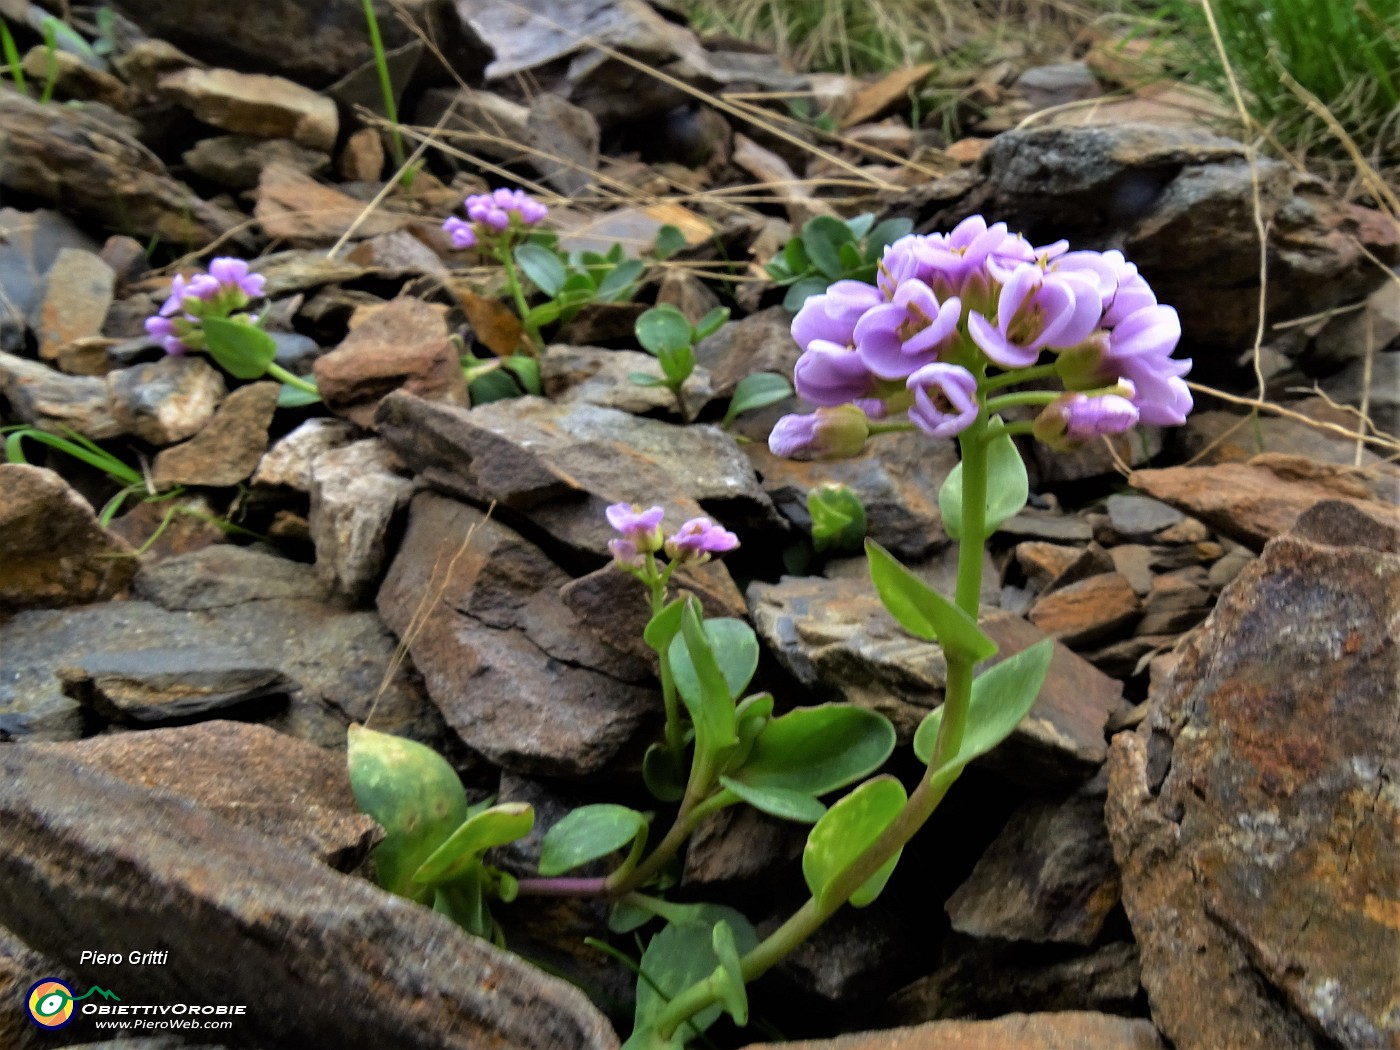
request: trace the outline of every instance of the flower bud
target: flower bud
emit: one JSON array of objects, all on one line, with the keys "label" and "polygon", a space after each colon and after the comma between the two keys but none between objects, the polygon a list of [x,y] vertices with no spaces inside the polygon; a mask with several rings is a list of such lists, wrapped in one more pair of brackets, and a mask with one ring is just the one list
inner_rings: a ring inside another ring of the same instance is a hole
[{"label": "flower bud", "polygon": [[786,458],[793,458],[803,453],[818,458],[848,458],[861,453],[869,433],[868,420],[864,412],[853,403],[838,406],[818,408],[814,413],[807,415],[789,415],[781,418],[770,433],[769,446],[773,454]]}]

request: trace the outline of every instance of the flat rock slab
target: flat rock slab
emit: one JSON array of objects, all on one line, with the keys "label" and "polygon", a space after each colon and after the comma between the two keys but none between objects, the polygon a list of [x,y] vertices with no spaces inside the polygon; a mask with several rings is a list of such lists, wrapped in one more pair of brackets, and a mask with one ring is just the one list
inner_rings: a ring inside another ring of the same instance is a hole
[{"label": "flat rock slab", "polygon": [[52,470],[21,464],[0,464],[0,614],[23,609],[60,607],[102,600],[126,590],[139,566],[130,545],[101,526],[90,504]]},{"label": "flat rock slab", "polygon": [[630,755],[661,711],[660,694],[651,684],[650,663],[606,644],[580,622],[558,592],[570,578],[537,547],[474,508],[431,493],[419,493],[411,503],[406,534],[376,601],[385,623],[403,639],[433,699],[449,725],[470,748],[513,772],[560,776],[582,776],[598,772]]},{"label": "flat rock slab", "polygon": [[158,483],[210,486],[232,486],[246,480],[256,468],[268,446],[268,431],[276,409],[280,386],[273,382],[257,382],[239,388],[228,395],[205,426],[187,442],[161,451],[155,459],[154,474]]},{"label": "flat rock slab", "polygon": [[618,502],[665,506],[670,528],[703,513],[702,502],[731,529],[782,525],[747,460],[730,436],[710,425],[681,426],[582,403],[558,404],[533,396],[491,403],[468,410],[429,402],[398,391],[384,399],[377,418],[380,434],[407,464],[435,488],[482,503],[496,500],[506,509],[528,513],[528,521],[574,551],[597,557],[616,534],[607,523],[604,508]]},{"label": "flat rock slab", "polygon": [[1132,472],[1129,484],[1203,521],[1215,531],[1259,550],[1268,540],[1287,531],[1305,510],[1324,500],[1344,500],[1381,519],[1400,525],[1400,512],[1393,504],[1400,491],[1392,481],[1388,506],[1352,471],[1289,456],[1275,454],[1258,456],[1248,463],[1225,463],[1212,466],[1178,467]]},{"label": "flat rock slab", "polygon": [[[617,1047],[610,1025],[577,989],[464,932],[443,917],[313,862],[294,850],[177,799],[83,769],[44,749],[16,745],[0,749],[0,880],[8,890],[0,899],[0,920],[29,944],[73,969],[82,980],[136,991],[153,1001],[246,1004],[249,1010],[237,1020],[239,1038],[263,1044],[443,1050],[489,1047]],[[161,949],[171,953],[168,965],[139,967],[81,965],[80,948],[95,944],[121,953]]]},{"label": "flat rock slab", "polygon": [[235,72],[228,69],[205,69],[191,67],[162,76],[159,82],[160,90],[191,110],[199,120],[228,131],[269,139],[288,139],[311,149],[328,152],[335,144],[339,128],[339,118],[335,103],[330,99],[283,77]]},{"label": "flat rock slab", "polygon": [[67,426],[88,437],[102,441],[119,436],[123,430],[108,410],[106,381],[101,377],[68,375],[38,361],[0,352],[0,394],[8,403],[16,419],[53,432]]},{"label": "flat rock slab", "polygon": [[1393,774],[1400,743],[1400,662],[1395,623],[1400,581],[1400,530],[1337,501],[1309,510],[1230,585],[1153,702],[1153,712],[1136,730],[1113,738],[1107,822],[1122,875],[1124,904],[1142,953],[1143,979],[1157,1024],[1179,1049],[1369,1047],[1400,1045],[1400,1016],[1394,1007],[1400,945],[1400,800]]},{"label": "flat rock slab", "polygon": [[1088,1050],[1165,1050],[1163,1043],[1149,1021],[1088,1012],[1061,1012],[1038,1014],[1010,1014],[988,1021],[938,1021],[913,1027],[842,1035],[830,1040],[807,1040],[778,1044],[752,1044],[744,1050]]},{"label": "flat rock slab", "polygon": [[262,726],[215,720],[192,726],[108,735],[75,742],[24,744],[28,748],[53,754],[83,768],[140,787],[158,789],[196,804],[239,826],[256,831],[344,872],[356,868],[383,836],[373,819],[357,809],[343,756]]},{"label": "flat rock slab", "polygon": [[[867,579],[854,578],[785,577],[777,584],[752,583],[747,593],[755,629],[782,666],[817,697],[853,703],[879,711],[891,719],[902,742],[908,742],[926,714],[940,703],[946,682],[946,664],[939,646],[908,636],[885,610]],[[978,763],[1016,780],[1036,784],[1073,783],[1090,776],[1105,758],[1104,725],[1121,698],[1121,686],[1057,642],[1047,681],[1030,713],[1005,743]],[[983,616],[982,629],[1000,646],[999,658],[1015,654],[1045,637],[1039,629],[1019,617],[1000,611]]]}]

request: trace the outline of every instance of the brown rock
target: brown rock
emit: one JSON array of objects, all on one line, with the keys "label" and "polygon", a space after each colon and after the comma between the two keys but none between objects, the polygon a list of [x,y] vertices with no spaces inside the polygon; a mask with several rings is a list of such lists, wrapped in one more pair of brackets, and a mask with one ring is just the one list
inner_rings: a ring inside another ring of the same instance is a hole
[{"label": "brown rock", "polygon": [[78,56],[56,47],[51,49],[43,45],[35,45],[24,55],[23,66],[25,74],[44,85],[52,78],[54,96],[58,99],[96,102],[107,106],[118,112],[129,112],[132,102],[132,93],[117,77],[86,62]]},{"label": "brown rock", "polygon": [[1160,635],[1180,633],[1190,629],[1206,618],[1210,602],[1207,573],[1200,566],[1157,576],[1143,602],[1143,616],[1135,628],[1136,633],[1144,635]]},{"label": "brown rock", "polygon": [[1154,711],[1135,733],[1116,736],[1111,749],[1108,826],[1122,875],[1124,904],[1142,953],[1143,979],[1157,1024],[1179,1050],[1390,1046],[1400,1039],[1394,1000],[1400,939],[1394,904],[1400,896],[1400,810],[1386,769],[1400,749],[1396,710],[1398,658],[1393,624],[1400,583],[1400,528],[1344,503],[1329,500],[1307,511],[1226,589],[1208,622],[1185,647],[1178,665],[1153,696]]},{"label": "brown rock", "polygon": [[1334,467],[1290,456],[1262,455],[1245,464],[1229,463],[1203,467],[1177,467],[1133,472],[1129,483],[1201,520],[1218,533],[1244,543],[1258,551],[1267,540],[1286,531],[1304,511],[1322,501],[1340,499],[1384,520],[1400,523],[1400,511],[1373,498],[1371,489],[1350,468]]},{"label": "brown rock", "polygon": [[56,359],[59,348],[78,339],[100,334],[113,297],[115,273],[98,255],[66,247],[60,251],[48,273],[44,293],[31,324],[38,336],[40,356],[48,360]]},{"label": "brown rock", "polygon": [[226,534],[213,522],[220,517],[220,512],[205,497],[186,494],[172,502],[143,500],[135,503],[111,523],[109,530],[141,551],[147,563],[226,542]]},{"label": "brown rock", "polygon": [[229,131],[264,138],[287,138],[313,149],[328,151],[335,145],[339,124],[336,106],[330,99],[282,77],[237,72],[227,69],[188,68],[160,77],[159,89],[190,109],[201,121]]},{"label": "brown rock", "polygon": [[16,419],[57,433],[66,427],[95,440],[111,439],[124,431],[109,411],[105,380],[94,376],[67,375],[39,362],[0,352],[0,391]]},{"label": "brown rock", "polygon": [[169,445],[194,435],[208,423],[225,394],[225,383],[222,375],[202,356],[189,355],[181,357],[167,356],[155,362],[113,372],[106,376],[108,404],[112,415],[123,429],[156,446]]},{"label": "brown rock", "polygon": [[385,162],[385,152],[380,132],[374,128],[365,127],[357,130],[348,136],[337,161],[337,173],[348,181],[376,181],[382,176]]},{"label": "brown rock", "polygon": [[[390,896],[363,880],[339,874],[283,845],[177,798],[83,769],[54,753],[19,744],[0,749],[0,770],[7,788],[0,800],[0,921],[31,945],[74,969],[80,980],[140,989],[154,1001],[248,1004],[239,1036],[258,1045],[334,1045],[350,1050],[463,1050],[489,1047],[615,1049],[618,1041],[607,1022],[577,989],[464,932],[441,915]],[[81,946],[102,943],[118,953],[149,949],[154,929],[171,960],[165,966],[96,966],[80,963]]]},{"label": "brown rock", "polygon": [[1068,645],[1077,646],[1103,640],[1124,629],[1138,617],[1141,611],[1139,600],[1127,580],[1116,572],[1108,572],[1085,579],[1039,598],[1030,609],[1029,618],[1036,626]]},{"label": "brown rock", "polygon": [[129,545],[100,526],[91,506],[53,471],[22,464],[0,464],[0,613],[32,608],[53,608],[104,600],[124,592],[139,566]]},{"label": "brown rock", "polygon": [[413,480],[403,476],[403,464],[381,441],[370,439],[327,450],[316,457],[311,466],[309,526],[316,549],[317,574],[337,591],[354,599],[366,598],[383,575],[393,523],[414,492]]},{"label": "brown rock", "polygon": [[351,790],[343,756],[262,726],[230,721],[211,721],[192,726],[117,734],[62,744],[30,744],[85,769],[140,787],[160,789],[208,810],[238,826],[262,833],[344,872],[354,869],[383,835],[373,820],[359,810]]},{"label": "brown rock", "polygon": [[42,1050],[46,1042],[53,1047],[53,1034],[35,1025],[27,1010],[27,995],[37,978],[51,976],[68,983],[72,987],[75,982],[71,973],[48,957],[26,945],[6,929],[0,926],[0,1044],[10,1050]]},{"label": "brown rock", "polygon": [[1082,552],[1081,548],[1040,541],[1025,541],[1018,544],[1015,549],[1016,562],[1034,589],[1043,594],[1048,584],[1078,560]]},{"label": "brown rock", "polygon": [[281,162],[272,162],[263,169],[258,185],[254,215],[269,238],[285,241],[295,246],[309,247],[335,241],[353,226],[358,237],[369,237],[403,228],[414,220],[408,216],[379,208],[368,213],[366,204],[339,191],[320,184],[299,170]]},{"label": "brown rock", "polygon": [[208,423],[189,441],[163,450],[157,455],[154,465],[154,477],[158,484],[179,484],[218,487],[235,485],[247,479],[254,471],[267,448],[269,427],[275,412],[280,385],[274,382],[257,382],[237,389],[225,399]]},{"label": "brown rock", "polygon": [[258,186],[263,168],[276,163],[310,175],[321,174],[329,166],[329,158],[326,153],[300,145],[288,139],[261,139],[246,135],[224,135],[202,139],[182,155],[183,162],[196,174],[221,186],[238,191],[248,190]]},{"label": "brown rock", "polygon": [[[639,373],[662,381],[663,375],[657,357],[641,351],[603,349],[585,346],[554,345],[549,347],[540,360],[541,381],[546,395],[559,401],[580,401],[633,414],[663,415],[679,419],[677,399],[670,389],[662,385],[643,385],[633,381],[632,376]],[[712,397],[709,374],[704,367],[697,367],[682,385],[681,394],[689,416],[693,418]]]},{"label": "brown rock", "polygon": [[885,111],[907,101],[909,91],[930,75],[934,68],[933,64],[923,64],[894,71],[863,87],[856,93],[842,119],[842,128],[849,128],[884,115]]},{"label": "brown rock", "polygon": [[1040,1014],[1011,1014],[989,1021],[937,1021],[915,1027],[849,1034],[826,1040],[806,1040],[777,1044],[751,1044],[744,1050],[1089,1050],[1165,1050],[1156,1030],[1145,1020],[1085,1012],[1060,1012]]},{"label": "brown rock", "polygon": [[309,494],[312,480],[312,463],[323,453],[347,444],[353,439],[355,432],[353,425],[345,421],[324,417],[318,417],[307,421],[276,442],[261,459],[252,479],[254,485],[283,486]]},{"label": "brown rock", "polygon": [[412,501],[407,531],[376,601],[382,618],[403,640],[443,717],[469,747],[512,772],[553,776],[584,776],[640,756],[632,754],[660,710],[660,696],[650,684],[650,664],[603,643],[583,627],[558,594],[568,577],[531,543],[474,509],[427,492]]},{"label": "brown rock", "polygon": [[399,230],[369,238],[357,245],[347,256],[348,261],[389,274],[425,274],[446,275],[447,269],[440,256],[412,231]]},{"label": "brown rock", "polygon": [[169,176],[159,159],[138,141],[138,127],[105,107],[94,103],[84,107],[44,106],[13,91],[0,92],[0,137],[7,143],[0,166],[0,186],[62,206],[66,212],[91,216],[104,226],[123,230],[136,229],[172,244],[201,247],[216,239],[231,239],[234,246],[247,244],[237,231],[244,217],[204,201]]},{"label": "brown rock", "polygon": [[362,426],[372,426],[379,403],[388,394],[401,388],[428,400],[464,406],[470,403],[457,352],[447,335],[441,314],[427,303],[410,296],[400,296],[355,327],[336,349],[316,360],[316,382],[328,409]]}]

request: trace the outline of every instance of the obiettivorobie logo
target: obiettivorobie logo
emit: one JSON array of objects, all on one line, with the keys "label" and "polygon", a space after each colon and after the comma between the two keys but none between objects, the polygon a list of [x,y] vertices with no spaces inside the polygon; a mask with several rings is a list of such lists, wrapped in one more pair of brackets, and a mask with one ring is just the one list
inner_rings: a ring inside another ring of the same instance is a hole
[{"label": "obiettivorobie logo", "polygon": [[33,984],[26,995],[26,1008],[31,1021],[42,1028],[51,1029],[63,1028],[71,1022],[76,1014],[75,1004],[97,994],[106,999],[120,1002],[120,998],[112,991],[94,986],[81,996],[76,996],[69,985],[57,978],[45,978]]}]

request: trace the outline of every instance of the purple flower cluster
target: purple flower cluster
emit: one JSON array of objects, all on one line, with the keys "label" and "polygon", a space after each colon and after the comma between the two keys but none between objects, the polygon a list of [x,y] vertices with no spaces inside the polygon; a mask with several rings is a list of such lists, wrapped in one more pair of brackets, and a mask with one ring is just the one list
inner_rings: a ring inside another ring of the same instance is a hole
[{"label": "purple flower cluster", "polygon": [[502,233],[510,228],[513,220],[522,226],[532,226],[543,220],[548,213],[548,208],[523,191],[499,188],[490,193],[468,196],[464,203],[469,222],[453,216],[447,219],[442,227],[451,239],[454,247],[461,250],[475,246],[481,233]]},{"label": "purple flower cluster", "polygon": [[161,344],[168,354],[179,355],[202,346],[202,337],[199,330],[204,318],[229,316],[263,295],[265,277],[251,271],[246,261],[230,257],[212,259],[206,272],[188,278],[178,274],[172,279],[170,294],[157,315],[145,320],[146,331]]},{"label": "purple flower cluster", "polygon": [[[1072,395],[1051,406],[1066,443],[1123,431],[1140,421],[1156,425],[1180,425],[1193,405],[1184,377],[1192,362],[1171,357],[1182,333],[1175,309],[1158,303],[1150,286],[1121,252],[1069,251],[1067,241],[1036,247],[1002,223],[991,224],[974,215],[948,233],[908,236],[886,247],[874,285],[844,279],[808,299],[792,322],[792,335],[803,351],[793,373],[798,394],[816,406],[879,405],[878,414],[906,410],[912,424],[937,437],[955,436],[974,422],[983,408],[978,379],[990,369],[1011,373],[1037,365],[1045,353],[1054,355],[1055,371]],[[775,428],[772,448],[778,454],[817,450],[823,424],[783,421]]]},{"label": "purple flower cluster", "polygon": [[665,537],[661,527],[664,509],[658,505],[643,509],[635,505],[620,503],[607,507],[606,515],[611,526],[621,534],[620,538],[610,541],[608,546],[617,564],[630,569],[641,568],[644,556],[663,550],[673,563],[700,564],[714,555],[733,550],[739,546],[738,537],[704,516],[686,521],[671,537]]}]

